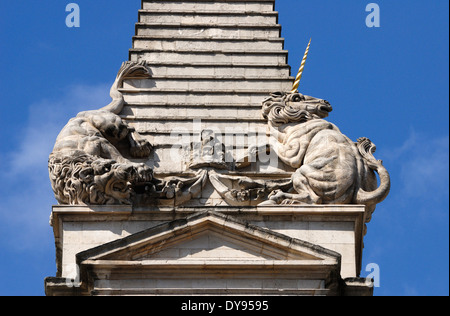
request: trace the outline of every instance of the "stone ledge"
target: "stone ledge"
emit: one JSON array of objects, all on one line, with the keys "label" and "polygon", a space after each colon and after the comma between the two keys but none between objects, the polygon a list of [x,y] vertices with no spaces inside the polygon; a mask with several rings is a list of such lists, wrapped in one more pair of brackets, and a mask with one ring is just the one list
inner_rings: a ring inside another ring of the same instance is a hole
[{"label": "stone ledge", "polygon": [[272,50],[282,50],[284,47],[284,39],[279,37],[269,37],[265,39],[260,37],[256,38],[246,37],[225,37],[209,36],[205,37],[191,36],[178,36],[178,34],[174,34],[173,36],[161,36],[141,35],[133,37],[133,49],[154,50],[194,50],[201,46],[205,50],[217,51],[223,49],[229,49],[234,46],[239,50],[245,51]]},{"label": "stone ledge", "polygon": [[[259,2],[263,3],[267,2],[269,3],[273,3],[276,1],[274,0],[216,0],[213,2],[218,3],[242,3],[240,2],[249,3],[259,3]],[[170,2],[181,2],[186,3],[193,2],[191,3],[200,2],[211,2],[211,0],[170,0]],[[141,0],[142,3],[153,3],[166,2],[168,1],[160,0]]]},{"label": "stone ledge", "polygon": [[127,102],[127,107],[140,107],[147,108],[145,107],[160,108],[168,108],[172,109],[181,108],[189,110],[190,109],[210,109],[208,108],[219,109],[223,108],[225,109],[230,108],[228,109],[233,109],[246,108],[244,109],[252,108],[261,110],[261,104],[249,104],[245,103],[241,104],[215,103],[204,103],[190,104],[172,103],[168,102],[164,103],[137,103]]},{"label": "stone ledge", "polygon": [[201,81],[207,81],[214,82],[219,80],[228,81],[258,81],[256,82],[263,81],[261,82],[268,81],[287,81],[291,82],[296,79],[293,77],[250,77],[238,76],[234,77],[224,76],[216,75],[218,76],[153,76],[149,79],[144,79],[136,77],[137,78],[130,77],[123,81],[128,82],[133,80],[146,81],[158,80],[165,81],[175,80],[192,81],[198,80]]},{"label": "stone ledge", "polygon": [[[216,0],[213,2],[218,3],[227,3],[225,4],[232,3],[267,3],[275,3],[275,0]],[[170,2],[180,2],[187,3],[192,2],[190,3],[203,2],[211,2],[211,0],[170,0]],[[141,3],[155,3],[166,2],[168,1],[160,0],[141,0]]]},{"label": "stone ledge", "polygon": [[[251,55],[265,55],[263,54],[270,55],[288,55],[288,50],[207,50],[203,49],[197,50],[186,50],[182,49],[178,50],[165,50],[153,49],[135,48],[129,49],[130,53],[141,53],[150,52],[154,53],[161,52],[167,53],[192,54],[228,54]],[[221,64],[227,64],[226,62]],[[212,62],[208,64],[213,64]]]},{"label": "stone ledge", "polygon": [[221,10],[223,11],[213,10],[200,11],[196,10],[176,10],[178,9],[170,10],[146,9],[141,9],[137,12],[142,13],[155,14],[160,15],[160,14],[183,15],[187,15],[191,14],[196,15],[232,15],[251,16],[255,15],[268,16],[278,16],[278,11],[231,11]]},{"label": "stone ledge", "polygon": [[174,23],[198,23],[203,21],[211,23],[227,23],[231,22],[236,24],[240,22],[251,24],[262,23],[260,24],[270,25],[277,24],[278,20],[278,13],[273,11],[260,12],[256,11],[249,11],[245,12],[237,11],[229,11],[225,10],[221,11],[202,11],[200,12],[193,10],[182,11],[176,10],[157,11],[153,10],[139,10],[139,23],[153,23],[157,22],[168,23],[176,22]]},{"label": "stone ledge", "polygon": [[204,11],[219,10],[235,11],[239,12],[246,11],[258,11],[263,12],[272,10],[273,12],[275,5],[275,0],[243,0],[227,1],[221,0],[212,2],[209,0],[191,1],[193,0],[178,0],[169,2],[165,1],[142,1],[141,6],[142,9],[152,9],[157,7],[165,11],[168,10],[179,10],[181,4],[183,5],[183,9],[190,10]]},{"label": "stone ledge", "polygon": [[250,118],[222,117],[200,116],[181,116],[177,117],[175,116],[169,117],[165,117],[145,116],[141,115],[137,116],[133,115],[123,115],[123,114],[119,116],[127,121],[144,122],[160,121],[169,122],[187,121],[191,122],[196,120],[200,120],[206,122],[248,122],[263,123],[267,121],[262,118],[258,117],[254,118]]},{"label": "stone ledge", "polygon": [[363,278],[347,278],[342,281],[345,285],[343,288],[343,296],[369,296],[369,297],[373,296],[374,287],[372,281],[368,281],[367,279]]},{"label": "stone ledge", "polygon": [[260,37],[264,36],[271,37],[281,37],[281,26],[276,24],[272,25],[260,25],[256,24],[252,25],[251,24],[243,25],[225,24],[221,25],[215,24],[174,24],[168,23],[162,24],[140,23],[135,24],[135,31],[136,35],[148,35],[171,36],[177,36],[180,32],[186,34],[187,33],[191,36],[195,35],[200,38],[207,38],[220,34],[221,37],[227,38],[231,38],[235,37],[238,38],[242,36],[247,37]]},{"label": "stone ledge", "polygon": [[221,65],[225,64],[232,65],[243,65],[254,64],[258,65],[265,64],[273,66],[284,65],[286,64],[288,56],[288,52],[284,50],[270,51],[265,50],[251,51],[223,50],[171,50],[167,51],[161,50],[129,49],[130,61],[139,62],[144,60],[151,65],[156,62],[175,63],[188,60],[192,63],[201,64],[201,63],[210,64],[216,63]]},{"label": "stone ledge", "polygon": [[[255,3],[260,3],[264,4],[267,3],[275,5],[275,0],[217,0],[213,2],[216,4],[222,4],[229,5],[233,3],[238,3],[236,4],[245,3],[243,4],[248,3],[250,4]],[[211,0],[173,0],[169,2],[171,2],[175,3],[179,2],[184,3],[192,3],[194,4],[198,2],[211,2]],[[168,1],[156,0],[141,0],[141,8],[144,8],[144,4],[151,5],[157,3],[161,3],[166,2]]]},{"label": "stone ledge", "polygon": [[274,89],[274,91],[281,91],[286,88],[291,87],[295,78],[291,77],[274,77],[258,78],[252,77],[248,78],[240,77],[235,78],[216,76],[202,76],[204,77],[197,76],[190,78],[186,76],[174,76],[162,77],[156,76],[149,79],[128,79],[123,81],[123,89],[154,89],[175,88],[180,90],[185,89],[193,90],[202,89],[217,89],[217,87],[221,87],[223,89],[244,89],[251,90],[259,88],[266,90]]},{"label": "stone ledge", "polygon": [[[167,217],[167,219],[182,218],[187,215],[205,211],[213,210],[225,214],[251,215],[254,216],[285,216],[308,215],[311,219],[315,216],[320,217],[325,216],[328,221],[330,216],[343,217],[353,216],[360,217],[364,217],[365,205],[310,205],[278,206],[261,206],[255,207],[251,206],[245,207],[222,206],[184,207],[160,207],[156,206],[134,207],[130,205],[103,205],[93,206],[65,205],[54,205],[52,208],[52,220],[57,222],[59,215],[80,215],[86,220],[92,220],[97,221],[91,215],[105,216],[116,215],[120,217],[123,215],[162,215],[158,217]],[[245,173],[235,173],[239,175]]]},{"label": "stone ledge", "polygon": [[200,37],[188,36],[184,35],[176,37],[159,35],[133,35],[133,40],[157,40],[180,41],[184,40],[189,41],[205,41],[209,40],[220,41],[230,41],[237,42],[256,41],[279,42],[283,42],[286,40],[281,37],[248,37],[242,36],[244,37],[234,38],[230,37],[230,38],[214,36],[204,37],[198,38]]},{"label": "stone ledge", "polygon": [[251,23],[246,24],[242,23],[238,24],[232,23],[217,23],[219,24],[213,23],[156,23],[140,22],[136,22],[136,28],[144,27],[145,28],[214,28],[225,29],[229,28],[248,29],[267,29],[271,28],[276,29],[281,29],[281,24],[249,24]]},{"label": "stone ledge", "polygon": [[206,62],[196,62],[176,61],[170,62],[160,61],[152,62],[150,66],[157,66],[180,67],[210,67],[219,68],[224,67],[247,68],[292,68],[289,64],[284,63],[284,64],[269,65],[262,63],[259,64],[255,63],[250,64],[241,62],[239,63],[233,62],[229,63],[221,62],[214,63]]},{"label": "stone ledge", "polygon": [[331,290],[325,289],[305,289],[295,290],[273,289],[225,289],[221,288],[199,289],[181,289],[169,288],[149,290],[142,288],[128,288],[119,290],[111,289],[96,289],[92,291],[92,296],[103,296],[126,295],[134,296],[139,295],[166,296],[226,296],[230,295],[237,296],[279,296],[277,295],[285,296],[289,295],[302,296],[328,296]]},{"label": "stone ledge", "polygon": [[241,94],[260,95],[269,96],[272,91],[268,91],[267,89],[263,90],[240,90],[218,89],[213,90],[209,89],[159,89],[137,88],[133,89],[127,88],[121,88],[118,92],[127,93],[138,93],[145,92],[164,93],[187,94],[213,94],[211,95],[218,94],[226,94],[230,95]]}]

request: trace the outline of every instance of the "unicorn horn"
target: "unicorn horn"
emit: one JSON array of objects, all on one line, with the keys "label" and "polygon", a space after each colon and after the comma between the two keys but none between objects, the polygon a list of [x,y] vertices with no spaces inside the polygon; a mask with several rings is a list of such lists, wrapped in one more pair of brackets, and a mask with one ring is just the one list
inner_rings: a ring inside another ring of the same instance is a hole
[{"label": "unicorn horn", "polygon": [[306,62],[308,55],[310,47],[311,42],[311,38],[307,47],[306,51],[301,64],[300,68],[296,77],[295,80],[291,93],[296,93],[298,90],[299,84],[302,77],[302,76]]}]

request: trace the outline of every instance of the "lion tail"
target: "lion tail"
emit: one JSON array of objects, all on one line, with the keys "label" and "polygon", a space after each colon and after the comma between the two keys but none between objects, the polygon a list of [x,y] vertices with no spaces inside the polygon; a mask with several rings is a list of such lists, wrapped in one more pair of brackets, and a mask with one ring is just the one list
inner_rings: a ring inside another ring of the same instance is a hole
[{"label": "lion tail", "polygon": [[373,154],[375,153],[376,147],[368,138],[359,138],[357,145],[358,149],[364,160],[369,168],[377,172],[379,176],[380,180],[380,184],[378,188],[373,191],[368,192],[360,188],[357,194],[355,199],[357,204],[362,204],[368,206],[374,206],[379,203],[380,203],[388,196],[390,189],[391,182],[390,181],[390,176],[388,172],[384,166],[381,160],[376,160]]}]

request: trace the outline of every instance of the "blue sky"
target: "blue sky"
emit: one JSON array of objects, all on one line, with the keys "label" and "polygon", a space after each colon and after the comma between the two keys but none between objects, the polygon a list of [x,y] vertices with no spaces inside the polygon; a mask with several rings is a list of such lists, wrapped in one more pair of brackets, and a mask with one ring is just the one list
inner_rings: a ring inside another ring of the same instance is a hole
[{"label": "blue sky", "polygon": [[[380,265],[381,286],[375,289],[375,295],[449,295],[449,19],[448,0],[376,0],[380,8],[380,28],[367,28],[365,21],[368,14],[364,8],[372,1],[352,0],[343,1],[327,0],[277,0],[277,8],[290,64],[295,75],[309,39],[313,38],[310,53],[300,88],[301,93],[329,100],[334,109],[328,120],[334,123],[350,138],[369,137],[378,147],[376,157],[383,160],[392,177],[391,195],[377,207],[365,238],[363,270],[370,262]],[[98,108],[109,102],[109,88],[122,61],[127,60],[140,0],[78,0],[81,12],[81,28],[70,29],[65,26],[67,1],[55,0],[2,0],[0,4],[0,59],[2,63],[0,81],[1,108],[0,123],[2,127],[0,160],[3,170],[0,174],[0,251],[0,295],[44,295],[44,277],[56,275],[53,233],[48,221],[54,200],[47,174],[47,159],[58,133],[68,120],[80,111]]]}]

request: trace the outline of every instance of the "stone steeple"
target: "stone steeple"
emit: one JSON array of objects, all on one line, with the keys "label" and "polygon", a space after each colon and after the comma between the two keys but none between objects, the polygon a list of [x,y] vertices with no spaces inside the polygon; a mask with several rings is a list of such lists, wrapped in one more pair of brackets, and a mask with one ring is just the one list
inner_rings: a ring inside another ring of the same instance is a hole
[{"label": "stone steeple", "polygon": [[59,135],[49,161],[50,180],[58,203],[52,210],[51,223],[55,237],[57,273],[46,280],[46,295],[372,295],[372,282],[360,278],[364,234],[375,208],[389,193],[390,178],[381,161],[374,158],[375,146],[368,138],[363,137],[354,142],[341,133],[335,125],[325,120],[333,109],[328,101],[303,95],[292,88],[295,77],[291,76],[274,0],[143,0],[129,58],[120,68],[111,90],[112,103],[97,110],[81,112],[65,126]]}]

